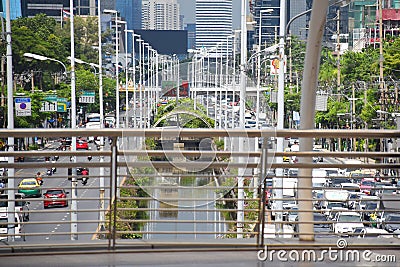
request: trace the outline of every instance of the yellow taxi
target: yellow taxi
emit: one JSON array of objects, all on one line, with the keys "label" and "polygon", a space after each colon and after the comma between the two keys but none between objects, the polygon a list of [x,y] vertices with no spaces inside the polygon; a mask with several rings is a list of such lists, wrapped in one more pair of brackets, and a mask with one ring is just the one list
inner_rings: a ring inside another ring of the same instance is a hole
[{"label": "yellow taxi", "polygon": [[[290,160],[290,156],[283,156],[283,162],[289,162]],[[291,150],[292,149],[288,147],[284,149],[284,152],[290,152]]]},{"label": "yellow taxi", "polygon": [[41,197],[41,189],[40,185],[36,179],[34,178],[29,178],[27,179],[23,179],[19,184],[18,189],[18,193],[22,193],[25,194],[26,197]]}]

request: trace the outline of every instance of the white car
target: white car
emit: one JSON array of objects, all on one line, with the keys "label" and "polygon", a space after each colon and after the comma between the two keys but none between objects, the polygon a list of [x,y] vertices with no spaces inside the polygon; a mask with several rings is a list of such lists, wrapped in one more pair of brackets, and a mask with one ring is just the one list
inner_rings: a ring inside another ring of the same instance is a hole
[{"label": "white car", "polygon": [[[29,206],[30,202],[25,200],[25,194],[21,193],[15,193],[15,212],[18,212],[21,216],[24,222],[25,221],[29,221],[29,214],[30,216],[29,210]],[[6,194],[1,194],[0,197],[0,214],[3,214],[8,212],[8,195]]]},{"label": "white car", "polygon": [[343,235],[347,235],[345,236],[352,234],[356,228],[362,228],[364,227],[362,218],[361,214],[357,212],[344,211],[336,214],[335,219],[334,217],[333,229],[336,234]]},{"label": "white car", "polygon": [[374,228],[370,227],[364,227],[366,228],[357,229],[356,232],[358,236],[356,237],[361,238],[367,238],[371,237],[376,238],[390,238],[394,236],[387,231],[383,229]]},{"label": "white car", "polygon": [[[275,224],[265,224],[264,229],[264,238],[276,238],[278,237],[277,232],[278,229],[277,229]],[[282,228],[282,232],[279,237],[284,238],[293,238],[294,234],[294,230],[292,226],[291,225],[283,224]]]},{"label": "white car", "polygon": [[8,222],[8,213],[0,213],[0,240],[7,240],[8,236],[7,237],[8,232],[8,228],[14,226],[14,233],[15,233],[14,237],[17,241],[21,239],[25,241],[25,236],[21,234],[23,234],[23,224],[21,224],[22,220],[21,216],[19,214],[15,213],[15,224],[13,225],[9,225]]}]

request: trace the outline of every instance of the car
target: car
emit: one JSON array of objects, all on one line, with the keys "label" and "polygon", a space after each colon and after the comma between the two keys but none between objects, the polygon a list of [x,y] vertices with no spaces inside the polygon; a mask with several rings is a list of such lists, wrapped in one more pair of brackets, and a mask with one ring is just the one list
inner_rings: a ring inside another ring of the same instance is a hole
[{"label": "car", "polygon": [[[290,162],[290,156],[283,156],[283,162]],[[285,148],[284,152],[291,152],[291,150],[288,146],[287,148]]]},{"label": "car", "polygon": [[294,222],[298,220],[298,207],[294,207],[290,209],[288,213],[288,221],[290,222]]},{"label": "car", "polygon": [[34,178],[26,178],[21,181],[18,186],[18,193],[22,193],[25,194],[26,197],[39,197],[42,195],[41,192],[41,187],[38,181]]},{"label": "car", "polygon": [[355,209],[361,210],[365,210],[366,205],[370,202],[378,202],[379,200],[380,199],[376,196],[366,195],[361,195],[361,197],[358,202],[359,203],[356,203]]},{"label": "car", "polygon": [[21,238],[24,242],[25,240],[25,235],[23,235],[24,229],[24,224],[21,223],[22,219],[20,215],[14,212],[15,216],[15,224],[13,225],[9,225],[8,222],[8,213],[0,213],[0,240],[5,241],[3,240],[7,240],[8,236],[7,237],[8,232],[8,228],[9,228],[13,227],[15,235],[14,236],[15,240],[20,240]]},{"label": "car", "polygon": [[362,192],[349,192],[349,196],[347,202],[347,207],[350,209],[355,209],[357,205],[361,199],[362,197],[366,196],[366,194]]},{"label": "car", "polygon": [[64,189],[60,188],[55,188],[51,189],[47,189],[47,191],[43,194],[44,198],[43,205],[44,203],[44,208],[48,208],[54,206],[68,207],[67,193],[68,195],[69,193],[70,192],[66,192]]},{"label": "car", "polygon": [[60,145],[58,149],[64,151],[69,149],[72,143],[72,138],[70,137],[65,137],[67,138],[62,138],[60,141],[61,144]]},{"label": "car", "polygon": [[368,201],[370,202],[366,202],[364,209],[363,213],[362,211],[363,217],[363,218],[365,221],[369,221],[371,219],[371,215],[376,214],[378,212],[379,214],[379,201]]},{"label": "car", "polygon": [[328,221],[328,220],[325,215],[315,212],[313,213],[314,229],[315,237],[332,237],[333,235],[333,233],[331,229],[331,221]]},{"label": "car", "polygon": [[364,226],[361,214],[357,212],[347,211],[343,211],[337,213],[334,219],[333,225],[333,229],[335,233],[343,236],[348,236],[353,234],[355,229],[358,228],[363,228]]},{"label": "car", "polygon": [[[335,235],[334,234],[331,229],[331,223],[323,214],[318,212],[314,212],[313,215],[313,220],[314,224],[313,225],[315,237],[332,237]],[[296,223],[294,226],[294,230],[297,234],[299,232],[298,221],[298,216],[296,219]]]},{"label": "car", "polygon": [[357,183],[357,184],[361,182],[364,178],[365,177],[364,173],[360,170],[355,170],[350,172],[349,176],[352,180],[353,183]]},{"label": "car", "polygon": [[353,234],[359,238],[371,238],[369,237],[378,238],[390,238],[394,236],[387,231],[383,229],[381,229],[370,227],[365,227],[363,228],[357,228]]},{"label": "car", "polygon": [[373,187],[370,191],[370,195],[374,195],[377,196],[382,192],[383,188],[392,187],[392,186],[391,182],[387,181],[380,181],[382,182],[377,182],[375,183],[375,187]]},{"label": "car", "polygon": [[[316,155],[318,156],[313,156],[313,162],[315,163],[319,162],[323,162],[323,157]],[[318,152],[316,154],[319,152],[321,152],[321,150],[313,149],[314,152]]]},{"label": "car", "polygon": [[18,156],[14,157],[14,162],[24,162],[25,160],[24,156]]},{"label": "car", "polygon": [[332,188],[333,187],[341,187],[341,184],[344,183],[352,183],[352,180],[348,178],[336,177],[332,177],[330,180]]},{"label": "car", "polygon": [[381,228],[391,233],[395,232],[395,231],[400,229],[400,214],[398,213],[386,213],[382,219]]},{"label": "car", "polygon": [[391,186],[384,186],[380,188],[377,194],[380,195],[384,194],[395,195],[397,194],[397,187]]},{"label": "car", "polygon": [[[25,194],[21,193],[15,193],[15,200],[16,198],[15,205],[15,211],[19,213],[24,221],[29,221],[29,206],[30,202],[25,200]],[[1,194],[0,197],[0,213],[7,213],[8,211],[8,195],[6,194]]]},{"label": "car", "polygon": [[375,181],[374,180],[364,179],[361,181],[360,188],[361,192],[365,193],[369,195],[370,195],[371,191],[372,187],[373,189],[375,185]]},{"label": "car", "polygon": [[342,190],[346,190],[350,192],[360,192],[360,186],[358,184],[352,183],[341,183],[340,186]]},{"label": "car", "polygon": [[81,140],[77,140],[76,143],[76,149],[83,149],[88,150],[89,148],[88,142],[85,140],[79,139]]}]

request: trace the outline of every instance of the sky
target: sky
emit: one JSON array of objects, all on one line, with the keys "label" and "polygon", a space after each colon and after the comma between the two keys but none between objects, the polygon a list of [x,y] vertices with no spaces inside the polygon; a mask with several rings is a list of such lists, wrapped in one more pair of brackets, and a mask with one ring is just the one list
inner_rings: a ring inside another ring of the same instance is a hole
[{"label": "sky", "polygon": [[[195,23],[195,6],[196,0],[177,0],[180,5],[180,10],[181,15],[184,15],[184,24],[189,23]],[[233,2],[232,7],[233,11],[233,29],[239,29],[240,27],[240,22],[241,4],[241,0],[232,0]]]}]

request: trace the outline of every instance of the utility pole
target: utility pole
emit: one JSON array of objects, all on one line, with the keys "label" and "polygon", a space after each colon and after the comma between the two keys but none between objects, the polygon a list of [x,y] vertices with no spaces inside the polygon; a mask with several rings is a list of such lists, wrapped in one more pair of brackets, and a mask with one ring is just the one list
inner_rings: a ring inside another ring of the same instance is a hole
[{"label": "utility pole", "polygon": [[381,105],[382,103],[381,111],[385,109],[384,103],[385,104],[384,84],[383,63],[384,60],[383,55],[383,39],[382,41],[383,35],[383,30],[382,11],[382,0],[378,0],[378,4],[379,22],[379,66],[380,74],[379,78],[381,94]]},{"label": "utility pole", "polygon": [[[284,129],[284,93],[285,79],[284,75],[285,53],[285,40],[284,40],[286,25],[286,0],[280,0],[280,15],[279,36],[280,34],[279,43],[279,67],[278,78],[277,113],[277,130],[281,130]],[[281,236],[283,232],[283,228],[282,224],[283,220],[283,215],[282,211],[283,207],[283,168],[277,168],[276,173],[275,186],[276,190],[275,194],[277,201],[276,209],[280,211],[276,213],[275,219],[276,225],[276,230],[277,236]],[[284,137],[277,137],[277,152],[283,152],[284,142]],[[277,164],[282,163],[282,157],[277,157],[276,160]]]},{"label": "utility pole", "polygon": [[[12,40],[11,29],[10,6],[10,1],[8,0],[6,2],[6,46],[7,68],[6,66],[7,74],[7,130],[14,130],[14,103],[13,92],[14,94],[13,85],[13,76],[12,72],[13,68],[12,59]],[[7,239],[10,243],[15,240],[15,227],[11,227],[15,222],[15,168],[8,168],[8,199],[8,216],[7,220],[8,226],[8,235]],[[14,136],[9,136],[7,142],[9,152],[14,152]],[[14,162],[14,156],[8,156],[8,163],[13,164]]]},{"label": "utility pole", "polygon": [[[381,105],[380,109],[381,111],[385,111],[386,109],[385,105],[386,105],[385,97],[386,99],[384,88],[383,64],[384,59],[383,56],[383,39],[382,41],[383,36],[383,32],[382,13],[382,0],[378,0],[378,4],[379,24],[379,66],[380,74],[379,79],[381,95],[380,103]],[[380,151],[383,152],[385,151],[385,147],[384,144],[385,142],[383,138],[381,138],[380,143]],[[381,127],[380,127],[382,130],[382,120],[381,123]],[[382,116],[382,113],[380,113],[380,116]]]},{"label": "utility pole", "polygon": [[291,95],[293,93],[292,78],[292,40],[290,32],[289,31],[289,35],[287,39],[289,42],[289,91]]},{"label": "utility pole", "polygon": [[337,87],[339,102],[340,100],[340,91],[341,81],[340,74],[341,76],[340,67],[341,67],[340,62],[340,8],[338,8],[337,11],[337,33],[336,31],[337,37],[337,43],[336,47],[337,53]]},{"label": "utility pole", "polygon": [[[246,1],[241,1],[241,40],[240,73],[240,106],[239,117],[240,129],[245,129],[245,108],[246,100],[246,74],[245,72],[247,60],[247,29],[246,20],[247,10]],[[237,218],[237,238],[243,238],[243,232],[244,210],[244,176],[243,178],[244,169],[239,169],[237,186],[238,190]],[[245,142],[244,138],[239,137],[239,151],[244,151],[245,147],[244,141]],[[243,157],[238,160],[242,161]]]}]

